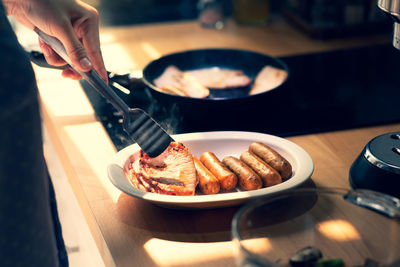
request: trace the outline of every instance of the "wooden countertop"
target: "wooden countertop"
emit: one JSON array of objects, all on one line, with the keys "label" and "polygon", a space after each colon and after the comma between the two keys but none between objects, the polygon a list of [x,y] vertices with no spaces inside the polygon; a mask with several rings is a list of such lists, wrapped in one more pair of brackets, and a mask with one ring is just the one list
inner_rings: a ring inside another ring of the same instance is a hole
[{"label": "wooden countertop", "polygon": [[[125,195],[115,188],[108,179],[106,169],[107,161],[117,152],[101,124],[96,119],[93,110],[84,92],[76,81],[63,79],[58,71],[35,67],[41,97],[44,123],[50,135],[91,232],[106,266],[234,266],[233,244],[230,235],[230,222],[237,208],[225,208],[213,210],[181,211],[165,209]],[[240,27],[231,22],[222,31],[203,29],[195,22],[186,22],[148,25],[132,27],[110,27],[101,29],[102,48],[107,69],[113,71],[140,70],[149,62],[165,54],[182,50],[199,48],[220,47],[247,49],[278,56],[297,54],[390,42],[390,36],[386,35],[324,42],[310,39],[280,20],[264,27]],[[400,129],[400,124],[373,127],[286,138],[305,149],[311,156],[315,165],[315,170],[311,180],[318,186],[325,186],[349,188],[348,173],[350,165],[368,141],[375,136]]]}]

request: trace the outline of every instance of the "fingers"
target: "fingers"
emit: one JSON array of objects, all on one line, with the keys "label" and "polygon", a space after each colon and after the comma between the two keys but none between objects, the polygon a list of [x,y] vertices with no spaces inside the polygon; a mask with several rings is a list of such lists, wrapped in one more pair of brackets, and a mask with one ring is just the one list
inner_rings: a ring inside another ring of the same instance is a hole
[{"label": "fingers", "polygon": [[107,82],[108,82],[108,76],[104,63],[100,48],[98,34],[94,34],[93,31],[89,31],[87,35],[84,35],[83,39],[82,39],[84,47],[86,48],[88,53],[89,57],[92,61],[95,69],[103,79]]},{"label": "fingers", "polygon": [[82,76],[71,68],[67,68],[62,71],[62,76],[66,78],[69,78],[75,80],[79,80],[83,77]]},{"label": "fingers", "polygon": [[[73,25],[76,33],[80,37],[89,57],[91,60],[95,69],[106,82],[108,78],[107,72],[104,65],[103,59],[100,48],[99,31],[99,25],[98,12],[90,6],[84,7],[91,12],[87,20],[82,19],[75,21]],[[83,2],[82,5],[86,5]]]},{"label": "fingers", "polygon": [[[66,62],[48,45],[39,37],[39,44],[47,62],[52,65],[57,66],[62,66],[66,64]],[[71,68],[67,68],[62,71],[62,76],[68,78],[75,80],[80,80],[82,77],[79,73],[75,71]]]},{"label": "fingers", "polygon": [[82,44],[79,40],[74,31],[70,22],[62,23],[57,31],[57,38],[62,42],[71,61],[72,66],[76,68],[81,71],[86,72],[92,69],[93,65],[89,58],[85,49]]},{"label": "fingers", "polygon": [[[97,12],[91,12],[88,16],[83,16],[79,19],[73,22],[72,26],[70,22],[61,29],[62,33],[58,35],[60,40],[63,44],[70,58],[72,65],[80,71],[86,72],[94,68],[103,79],[108,83],[108,77],[101,54],[99,37]],[[75,75],[71,76],[75,78]]]},{"label": "fingers", "polygon": [[44,55],[47,62],[48,63],[55,66],[62,66],[66,64],[66,63],[56,52],[39,37],[39,45]]},{"label": "fingers", "polygon": [[[83,72],[87,72],[94,68],[103,79],[107,82],[108,78],[107,72],[105,68],[100,48],[99,31],[99,20],[97,10],[86,4],[80,1],[76,1],[70,2],[66,1],[61,5],[54,6],[51,13],[54,15],[48,28],[46,30],[46,25],[42,25],[46,32],[55,37],[63,44],[70,60],[72,67],[78,71]],[[54,65],[64,65],[65,61],[43,41],[38,41],[48,63]],[[63,76],[75,79],[82,77],[78,73],[71,70],[64,70]]]}]

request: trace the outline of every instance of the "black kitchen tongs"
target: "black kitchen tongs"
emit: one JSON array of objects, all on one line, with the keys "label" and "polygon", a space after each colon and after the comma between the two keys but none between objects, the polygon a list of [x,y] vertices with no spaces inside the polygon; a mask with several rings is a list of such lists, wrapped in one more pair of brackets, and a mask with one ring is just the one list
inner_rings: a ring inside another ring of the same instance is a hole
[{"label": "black kitchen tongs", "polygon": [[131,109],[109,86],[99,75],[94,69],[93,69],[88,72],[82,72],[72,66],[71,61],[67,54],[65,49],[61,42],[57,39],[44,33],[35,27],[35,31],[44,42],[46,43],[70,65],[104,97],[123,115],[123,128],[127,133],[140,147],[148,156],[155,157],[159,155],[169,146],[170,142],[174,141],[159,124],[155,121],[144,111],[142,109],[136,108]]}]

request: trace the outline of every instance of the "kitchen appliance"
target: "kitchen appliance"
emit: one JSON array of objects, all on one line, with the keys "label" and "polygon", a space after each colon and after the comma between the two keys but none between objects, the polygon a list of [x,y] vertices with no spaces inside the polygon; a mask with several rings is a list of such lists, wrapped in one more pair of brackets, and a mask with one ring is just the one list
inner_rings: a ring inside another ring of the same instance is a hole
[{"label": "kitchen appliance", "polygon": [[400,49],[400,1],[398,0],[378,0],[378,7],[381,9],[392,18],[394,23],[393,34],[393,46],[398,49]]},{"label": "kitchen appliance", "polygon": [[[142,108],[160,123],[169,133],[176,134],[203,131],[251,131],[277,135],[282,137],[338,130],[400,122],[400,106],[397,101],[400,97],[400,83],[398,77],[400,70],[400,53],[395,53],[391,43],[348,49],[282,57],[278,58],[290,69],[289,78],[282,86],[265,94],[254,97],[221,102],[216,105],[206,100],[202,105],[196,106],[181,99],[186,104],[184,111],[176,102],[154,97],[150,88],[140,83],[128,94],[116,89],[117,94],[129,105]],[[80,82],[95,110],[98,119],[104,126],[118,151],[132,143],[122,130],[121,117],[115,109],[106,101],[85,81]]]},{"label": "kitchen appliance", "polygon": [[369,141],[363,150],[352,165],[350,169],[350,174],[349,178],[351,186],[355,188],[369,189],[386,193],[400,198],[400,132],[394,132],[378,136]]},{"label": "kitchen appliance", "polygon": [[[353,188],[361,188],[370,189],[386,193],[400,198],[400,131],[393,133],[388,133],[374,138],[367,143],[363,150],[353,163],[350,169],[349,178],[350,183]],[[392,45],[396,48],[400,50],[400,1],[396,0],[378,0],[378,7],[388,14],[394,20],[393,37]],[[397,112],[395,109],[393,112]]]}]

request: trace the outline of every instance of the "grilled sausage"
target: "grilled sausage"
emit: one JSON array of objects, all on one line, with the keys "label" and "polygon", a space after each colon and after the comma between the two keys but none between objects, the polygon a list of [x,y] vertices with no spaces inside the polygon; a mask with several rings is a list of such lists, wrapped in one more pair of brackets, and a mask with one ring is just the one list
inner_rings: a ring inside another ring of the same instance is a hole
[{"label": "grilled sausage", "polygon": [[260,189],[262,186],[262,181],[260,177],[247,165],[244,162],[237,158],[232,156],[228,156],[224,158],[223,158],[222,162],[234,173],[235,173],[238,178],[238,182],[241,188],[245,190],[251,190]]},{"label": "grilled sausage", "polygon": [[219,181],[222,189],[226,191],[230,191],[234,189],[237,184],[237,176],[232,172],[211,152],[205,152],[200,156],[200,160],[206,167]]},{"label": "grilled sausage", "polygon": [[217,194],[220,190],[220,184],[217,178],[203,165],[197,157],[193,156],[193,158],[195,166],[199,180],[199,184],[198,185],[202,193],[209,195],[210,194]]},{"label": "grilled sausage", "polygon": [[279,173],[273,168],[256,156],[250,152],[246,151],[241,154],[240,159],[245,163],[251,167],[261,178],[263,181],[264,186],[267,187],[278,184],[282,182],[282,179]]},{"label": "grilled sausage", "polygon": [[253,142],[249,147],[249,151],[260,158],[265,162],[276,170],[278,171],[282,178],[283,179],[289,179],[292,174],[292,167],[290,163],[283,157],[277,152],[268,146],[262,143],[258,142]]}]

